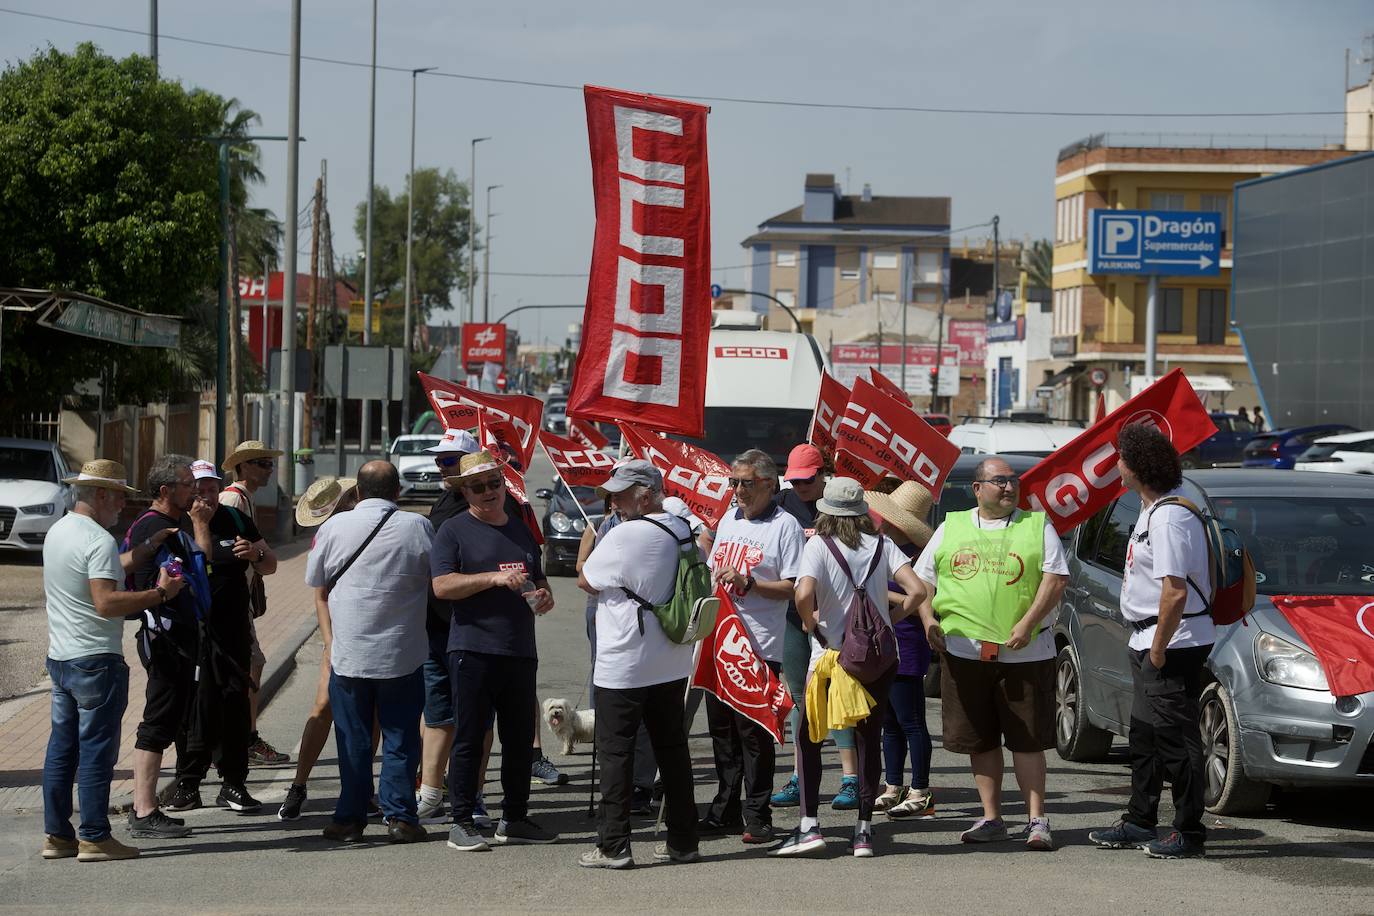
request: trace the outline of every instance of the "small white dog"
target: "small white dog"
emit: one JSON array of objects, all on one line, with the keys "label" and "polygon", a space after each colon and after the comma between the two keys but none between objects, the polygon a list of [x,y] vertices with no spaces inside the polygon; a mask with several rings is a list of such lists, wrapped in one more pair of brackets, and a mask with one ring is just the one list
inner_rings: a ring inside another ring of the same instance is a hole
[{"label": "small white dog", "polygon": [[595,715],[594,710],[581,710],[567,700],[560,698],[551,698],[543,701],[542,708],[545,721],[553,734],[562,741],[562,753],[566,755],[573,754],[575,742],[590,742],[594,741]]}]

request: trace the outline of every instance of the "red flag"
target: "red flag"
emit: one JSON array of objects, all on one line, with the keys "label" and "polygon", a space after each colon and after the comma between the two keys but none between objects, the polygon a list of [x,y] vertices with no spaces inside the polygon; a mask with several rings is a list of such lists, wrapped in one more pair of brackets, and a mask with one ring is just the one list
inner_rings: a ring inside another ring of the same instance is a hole
[{"label": "red flag", "polygon": [[567,424],[567,430],[569,438],[577,440],[590,449],[602,449],[609,445],[609,440],[596,426],[594,422],[590,421],[578,420],[572,417],[568,417]]},{"label": "red flag", "polygon": [[[513,459],[518,461],[522,451],[519,434],[510,421],[499,419],[489,412],[482,409],[478,415],[478,439],[481,446],[508,461]],[[521,461],[521,468],[527,466]]]},{"label": "red flag", "polygon": [[900,387],[885,376],[876,368],[870,366],[870,372],[872,384],[885,394],[908,407],[914,406],[912,400]]},{"label": "red flag", "polygon": [[570,438],[562,437],[542,430],[539,434],[539,440],[560,478],[569,486],[599,486],[609,478],[614,464],[614,459],[604,452],[588,447]]},{"label": "red flag", "polygon": [[733,494],[729,487],[730,468],[717,456],[702,448],[657,436],[649,430],[622,422],[620,427],[626,443],[636,457],[649,461],[663,474],[665,494],[682,498],[693,513],[714,530],[732,503]]},{"label": "red flag", "polygon": [[464,386],[435,377],[422,372],[417,372],[421,385],[432,408],[447,429],[473,429],[477,424],[477,408],[470,403],[461,400],[460,392]]},{"label": "red flag", "polygon": [[461,402],[478,408],[489,421],[503,421],[511,426],[518,439],[517,453],[522,467],[528,468],[535,451],[536,438],[543,412],[543,402],[531,395],[489,393],[466,387],[459,387],[458,396]]},{"label": "red flag", "polygon": [[521,517],[538,545],[543,546],[545,542],[540,525],[526,494],[523,478],[519,472],[511,465],[504,462],[501,467],[507,490],[515,499],[520,507]]},{"label": "red flag", "polygon": [[[902,404],[862,378],[857,378],[843,415],[836,427],[839,453],[836,462],[837,473],[847,476],[858,469],[857,464],[861,463],[869,468],[869,480],[856,478],[867,485],[874,482],[874,468],[881,468],[903,480],[915,480],[924,484],[934,493],[939,493],[946,477],[958,458],[961,449],[927,423],[909,407]],[[847,453],[853,458],[845,459],[845,470],[841,471],[841,456]]]},{"label": "red flag", "polygon": [[850,390],[828,373],[823,372],[819,389],[817,402],[808,439],[825,456],[833,460],[836,449],[836,427],[850,396]]},{"label": "red flag", "polygon": [[881,464],[869,462],[842,447],[836,451],[833,462],[835,476],[852,478],[859,482],[865,489],[872,489],[885,476],[892,475],[893,471]]},{"label": "red flag", "polygon": [[1121,428],[1132,423],[1147,423],[1164,432],[1181,455],[1217,432],[1214,424],[1181,370],[1176,368],[1026,472],[1021,479],[1021,508],[1045,511],[1061,535],[1082,523],[1125,491],[1117,467],[1117,441]]},{"label": "red flag", "polygon": [[589,86],[585,91],[596,213],[596,229],[580,351],[568,404],[569,414],[612,422],[631,417],[642,426],[698,438],[704,431],[704,403],[711,308],[706,106]]},{"label": "red flag", "polygon": [[1318,657],[1332,694],[1338,696],[1354,696],[1374,691],[1374,598],[1368,595],[1356,596],[1280,596],[1273,599],[1274,604]]},{"label": "red flag", "polygon": [[780,746],[784,741],[786,720],[794,704],[787,687],[758,655],[751,636],[726,590],[719,587],[716,592],[720,605],[716,626],[711,635],[703,639],[690,686],[705,689],[744,716],[767,729]]},{"label": "red flag", "polygon": [[1107,416],[1105,397],[1105,393],[1099,390],[1096,403],[1096,408],[1094,418],[1094,424],[1101,422]]}]

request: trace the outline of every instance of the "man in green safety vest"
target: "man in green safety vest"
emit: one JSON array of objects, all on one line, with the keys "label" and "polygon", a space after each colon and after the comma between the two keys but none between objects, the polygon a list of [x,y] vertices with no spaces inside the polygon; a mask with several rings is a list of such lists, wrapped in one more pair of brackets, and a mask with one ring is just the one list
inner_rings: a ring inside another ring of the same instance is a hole
[{"label": "man in green safety vest", "polygon": [[1050,618],[1066,586],[1068,571],[1063,545],[1044,513],[1018,510],[1020,480],[1005,460],[991,456],[977,465],[972,486],[978,507],[947,516],[915,563],[915,572],[929,587],[931,596],[921,605],[921,617],[932,649],[942,653],[941,680],[944,747],[969,756],[984,815],[960,837],[966,844],[1005,841],[1010,835],[1000,813],[1004,746],[1012,752],[1014,772],[1029,811],[1023,839],[1030,850],[1054,848],[1044,804],[1046,765],[1044,751],[1054,745],[1054,648]]}]

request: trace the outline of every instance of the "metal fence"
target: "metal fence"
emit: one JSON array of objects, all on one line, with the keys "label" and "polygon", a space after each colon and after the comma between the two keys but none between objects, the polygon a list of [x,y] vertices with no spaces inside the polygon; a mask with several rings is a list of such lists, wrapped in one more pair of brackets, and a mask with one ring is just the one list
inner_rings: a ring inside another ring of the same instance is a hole
[{"label": "metal fence", "polygon": [[14,415],[0,422],[0,436],[41,440],[56,443],[60,439],[61,415],[59,411],[36,411]]}]

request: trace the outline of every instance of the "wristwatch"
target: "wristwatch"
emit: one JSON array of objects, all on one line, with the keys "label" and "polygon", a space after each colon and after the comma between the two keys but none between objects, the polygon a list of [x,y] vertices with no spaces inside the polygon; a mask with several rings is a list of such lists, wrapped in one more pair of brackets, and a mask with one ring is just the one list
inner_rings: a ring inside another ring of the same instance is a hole
[{"label": "wristwatch", "polygon": [[754,588],[756,581],[752,575],[748,575],[746,578],[743,593],[747,594]]},{"label": "wristwatch", "polygon": [[253,563],[260,562],[264,559],[265,555],[265,549],[260,546],[257,550],[257,556]]}]

